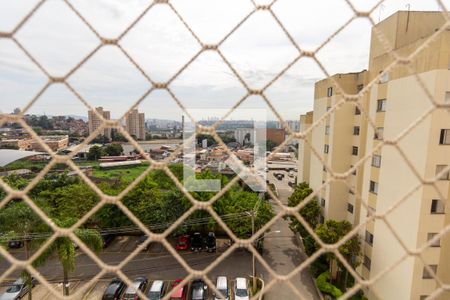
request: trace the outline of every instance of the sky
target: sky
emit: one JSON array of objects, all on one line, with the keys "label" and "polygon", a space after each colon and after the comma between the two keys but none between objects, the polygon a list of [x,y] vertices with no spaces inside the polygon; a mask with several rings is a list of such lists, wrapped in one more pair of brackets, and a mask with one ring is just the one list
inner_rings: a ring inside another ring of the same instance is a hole
[{"label": "sky", "polygon": [[[99,40],[69,7],[61,0],[48,0],[14,36],[52,76],[64,76],[99,45]],[[154,82],[165,82],[170,78],[200,50],[199,44],[174,13],[167,5],[155,5],[123,38],[119,44]],[[268,83],[296,57],[298,53],[275,20],[267,11],[257,11],[220,46],[220,50],[246,83],[253,89],[259,89]],[[101,106],[110,111],[113,118],[120,118],[150,87],[150,83],[116,46],[104,46],[79,69],[69,77],[68,82],[93,106]],[[216,52],[208,51],[203,53],[182,72],[170,85],[172,91],[187,109],[195,109],[199,118],[214,117],[230,108],[245,95],[245,88]],[[352,17],[353,13],[344,0],[316,0],[312,1],[280,0],[273,6],[273,11],[302,50],[313,51]],[[216,44],[254,8],[250,0],[170,0],[172,4],[200,40],[206,44]],[[46,83],[48,79],[11,40],[0,38],[0,112],[11,113],[15,107],[24,108]],[[266,94],[276,110],[284,120],[297,120],[299,115],[313,109],[314,82],[326,77],[312,59],[302,58],[266,90]],[[317,56],[329,74],[367,70],[371,27],[367,19],[357,19],[317,52]],[[151,1],[145,0],[68,0],[103,38],[116,38],[143,12]],[[55,84],[45,91],[27,113],[54,115],[74,115],[87,116],[87,107],[63,85]],[[146,113],[146,118],[181,119],[182,110],[166,91],[159,90],[149,94],[139,105],[139,110]],[[36,0],[0,0],[0,31],[10,32],[38,1]],[[437,0],[387,0],[371,14],[375,22],[382,20],[399,10],[441,10]],[[268,109],[268,120],[276,118],[261,98],[253,95],[239,106],[251,115],[251,109]],[[350,0],[358,10],[370,10],[378,0]],[[230,115],[229,119],[240,119],[243,114]],[[450,0],[442,0],[446,7],[450,7]],[[270,1],[255,1],[260,5]]]}]

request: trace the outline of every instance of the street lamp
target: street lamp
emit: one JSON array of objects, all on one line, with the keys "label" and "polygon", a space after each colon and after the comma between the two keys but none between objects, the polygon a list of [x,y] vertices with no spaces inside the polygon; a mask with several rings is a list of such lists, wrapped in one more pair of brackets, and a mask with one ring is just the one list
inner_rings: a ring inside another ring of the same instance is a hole
[{"label": "street lamp", "polygon": [[[253,288],[256,288],[256,260],[254,252],[252,250],[252,264],[253,282]],[[260,240],[272,234],[276,234],[282,232],[279,230],[275,230],[277,231],[272,231],[266,234],[264,234],[258,238],[254,240],[255,245],[259,240]],[[252,229],[252,237],[254,233]],[[253,224],[255,223],[253,222],[252,222]],[[251,228],[254,229],[254,227]],[[253,218],[252,219],[253,221]]]}]

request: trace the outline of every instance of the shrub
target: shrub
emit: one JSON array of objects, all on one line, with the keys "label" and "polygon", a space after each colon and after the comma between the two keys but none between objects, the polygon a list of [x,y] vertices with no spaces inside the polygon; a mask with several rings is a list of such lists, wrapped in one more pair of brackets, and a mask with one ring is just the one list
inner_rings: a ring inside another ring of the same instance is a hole
[{"label": "shrub", "polygon": [[342,291],[335,286],[328,282],[330,275],[328,271],[326,271],[319,275],[316,279],[316,284],[319,290],[322,292],[332,296],[332,297],[336,299],[342,296],[343,295]]}]

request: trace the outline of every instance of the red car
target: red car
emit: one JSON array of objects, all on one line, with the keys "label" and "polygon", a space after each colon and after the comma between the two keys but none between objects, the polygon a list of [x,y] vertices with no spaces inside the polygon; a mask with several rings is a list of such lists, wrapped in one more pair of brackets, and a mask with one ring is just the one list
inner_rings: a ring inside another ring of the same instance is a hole
[{"label": "red car", "polygon": [[[172,292],[171,295],[170,300],[186,300],[186,296],[185,298],[186,292],[186,288],[184,285],[177,290]],[[171,289],[174,290],[174,288],[182,282],[182,279],[178,279],[173,282]]]},{"label": "red car", "polygon": [[189,247],[189,236],[187,235],[183,235],[178,237],[176,247],[177,250],[187,250]]}]

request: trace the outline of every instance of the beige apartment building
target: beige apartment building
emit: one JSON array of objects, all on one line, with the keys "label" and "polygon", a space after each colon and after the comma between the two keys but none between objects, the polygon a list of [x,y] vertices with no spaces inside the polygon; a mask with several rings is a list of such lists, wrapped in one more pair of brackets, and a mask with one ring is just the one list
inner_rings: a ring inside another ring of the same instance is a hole
[{"label": "beige apartment building", "polygon": [[[96,130],[101,126],[102,122],[102,121],[91,109],[88,113],[88,120],[89,134],[90,134]],[[104,119],[109,120],[110,120],[110,111],[106,111],[101,107],[97,107],[95,110],[101,115],[102,115]],[[111,128],[105,128],[102,134],[110,140],[111,140]]]},{"label": "beige apartment building", "polygon": [[[321,155],[320,159],[311,153],[309,183],[314,190],[319,190],[324,219],[349,220],[355,225],[364,224],[360,232],[363,252],[363,262],[357,271],[366,279],[372,279],[395,264],[395,267],[384,275],[365,291],[368,299],[406,299],[421,300],[432,294],[439,288],[439,284],[424,267],[422,260],[414,255],[401,260],[407,254],[403,246],[413,250],[420,248],[450,225],[450,172],[441,173],[450,163],[450,115],[448,109],[432,110],[433,104],[417,80],[415,73],[420,77],[434,100],[440,103],[450,103],[450,31],[446,30],[434,38],[428,47],[417,53],[410,65],[413,71],[403,64],[398,65],[390,72],[376,79],[394,60],[373,32],[371,41],[369,70],[358,73],[340,74],[332,76],[347,94],[355,94],[372,81],[371,90],[359,101],[363,112],[350,102],[344,103],[312,131],[312,145]],[[398,12],[376,26],[387,38],[393,50],[399,55],[406,57],[415,51],[446,22],[440,12]],[[450,285],[450,234],[448,233],[422,252],[422,257],[443,284]],[[326,79],[316,83],[313,122],[317,122],[328,110],[343,99],[330,80]],[[329,171],[323,166],[322,161],[336,173],[348,173],[348,178],[331,183],[321,190],[321,186],[329,177]],[[381,220],[367,222],[367,218],[374,212],[383,214],[396,234]],[[423,184],[423,180],[433,180],[437,174],[441,174],[435,184]],[[450,290],[439,295],[437,299],[450,299]],[[356,168],[351,169],[366,155],[371,156]],[[378,146],[384,141],[397,141],[391,145]],[[391,212],[387,213],[400,200],[404,201]],[[407,131],[418,119],[422,120],[413,128]],[[369,125],[366,115],[374,122]],[[406,131],[401,140],[396,139]],[[397,237],[401,238],[404,244],[399,243]],[[308,155],[304,152],[300,157]]]},{"label": "beige apartment building", "polygon": [[[299,140],[298,149],[298,167],[297,182],[309,182],[310,174],[311,149],[310,145],[312,141],[312,131],[309,131],[304,139]],[[304,133],[311,127],[313,120],[313,111],[312,111],[300,116],[299,126],[300,132]]]},{"label": "beige apartment building", "polygon": [[136,137],[136,139],[141,140],[145,140],[145,114],[143,113],[139,113],[137,109],[133,109],[135,110],[130,111],[128,115],[126,117],[126,129],[129,134]]}]

